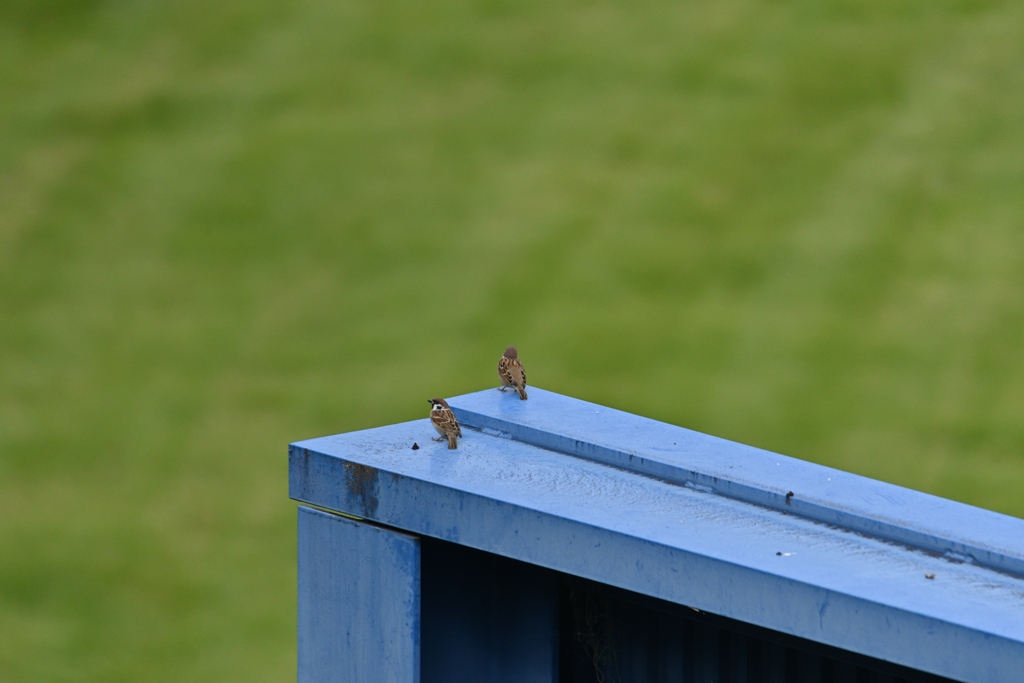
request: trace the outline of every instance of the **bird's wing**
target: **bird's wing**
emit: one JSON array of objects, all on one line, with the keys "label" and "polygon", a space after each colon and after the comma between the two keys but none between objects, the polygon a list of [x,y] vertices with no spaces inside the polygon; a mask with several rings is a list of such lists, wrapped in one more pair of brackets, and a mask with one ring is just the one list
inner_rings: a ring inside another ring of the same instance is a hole
[{"label": "bird's wing", "polygon": [[433,423],[439,428],[447,432],[455,431],[461,437],[461,429],[453,412],[447,409],[443,409],[436,411],[432,411],[430,417]]},{"label": "bird's wing", "polygon": [[513,379],[509,371],[509,360],[503,356],[499,361],[498,368],[498,374],[503,383],[507,385],[511,385]]},{"label": "bird's wing", "polygon": [[525,373],[521,363],[518,359],[514,359],[506,366],[506,372],[509,378],[510,382],[513,386],[525,386]]}]

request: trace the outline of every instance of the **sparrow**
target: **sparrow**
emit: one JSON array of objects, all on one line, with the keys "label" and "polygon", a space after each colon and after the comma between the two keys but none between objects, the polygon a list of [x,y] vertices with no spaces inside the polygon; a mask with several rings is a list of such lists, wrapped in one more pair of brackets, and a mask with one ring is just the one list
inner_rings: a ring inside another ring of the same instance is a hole
[{"label": "sparrow", "polygon": [[504,391],[506,387],[512,387],[518,392],[520,400],[527,400],[526,385],[526,375],[522,364],[519,359],[516,347],[510,344],[504,353],[498,364],[498,373],[503,385],[499,390]]},{"label": "sparrow", "polygon": [[434,398],[427,401],[433,405],[430,414],[430,419],[434,427],[440,436],[432,440],[437,441],[441,441],[447,438],[449,449],[457,449],[457,437],[462,437],[461,429],[456,417],[444,399],[438,398]]}]

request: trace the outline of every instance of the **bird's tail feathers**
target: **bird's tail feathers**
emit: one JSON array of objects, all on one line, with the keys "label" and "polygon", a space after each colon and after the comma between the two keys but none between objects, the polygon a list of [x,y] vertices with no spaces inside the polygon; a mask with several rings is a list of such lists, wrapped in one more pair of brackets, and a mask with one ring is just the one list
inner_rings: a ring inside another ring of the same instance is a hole
[{"label": "bird's tail feathers", "polygon": [[527,394],[524,387],[516,387],[520,400],[527,400]]},{"label": "bird's tail feathers", "polygon": [[457,449],[457,438],[455,434],[448,434],[448,449]]}]

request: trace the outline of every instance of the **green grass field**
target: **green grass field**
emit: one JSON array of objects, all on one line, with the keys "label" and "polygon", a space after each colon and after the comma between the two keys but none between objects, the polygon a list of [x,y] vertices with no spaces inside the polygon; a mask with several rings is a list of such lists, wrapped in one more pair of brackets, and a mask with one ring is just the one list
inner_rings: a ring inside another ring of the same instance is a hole
[{"label": "green grass field", "polygon": [[515,343],[536,386],[1018,516],[1024,511],[1024,4],[1008,0],[701,0],[690,2],[468,2],[5,0],[0,3],[0,681],[279,681],[295,679],[294,506],[286,496],[286,443],[426,416],[430,396],[452,396],[498,384],[494,366],[506,344]]}]

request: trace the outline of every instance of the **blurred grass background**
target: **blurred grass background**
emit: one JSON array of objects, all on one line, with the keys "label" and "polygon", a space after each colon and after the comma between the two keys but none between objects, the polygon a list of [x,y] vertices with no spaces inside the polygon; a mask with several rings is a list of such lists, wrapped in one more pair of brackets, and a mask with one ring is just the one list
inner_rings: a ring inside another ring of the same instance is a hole
[{"label": "blurred grass background", "polygon": [[1018,516],[1024,514],[1024,6],[1009,0],[415,1],[3,0],[0,4],[0,678],[4,681],[277,681],[294,679],[294,506],[286,497],[287,442],[423,417],[428,397],[457,395],[497,384],[494,366],[506,344],[515,343],[537,386]]}]

